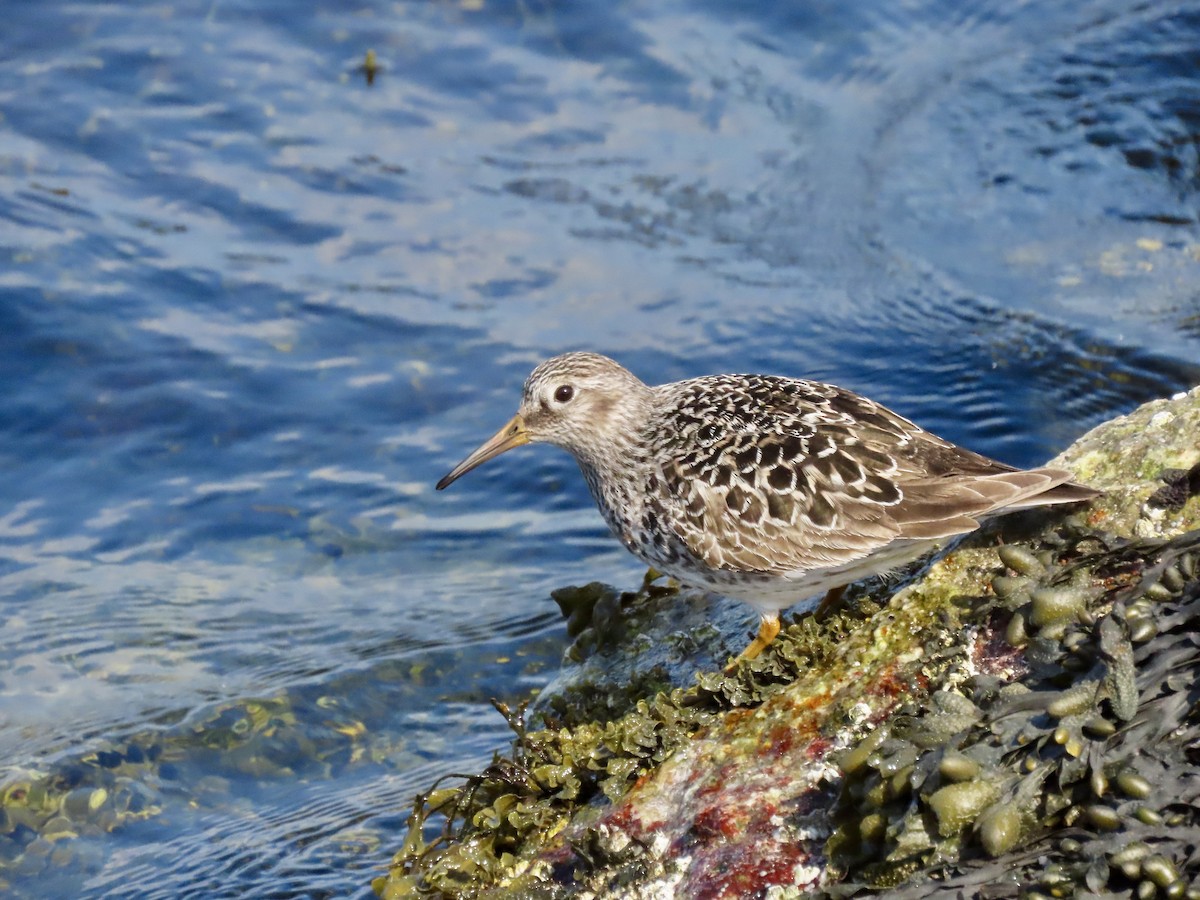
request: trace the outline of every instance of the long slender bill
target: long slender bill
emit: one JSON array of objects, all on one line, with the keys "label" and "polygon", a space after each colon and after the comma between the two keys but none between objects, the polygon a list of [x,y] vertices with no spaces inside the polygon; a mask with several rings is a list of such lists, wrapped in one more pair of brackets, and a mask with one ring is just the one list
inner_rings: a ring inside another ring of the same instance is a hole
[{"label": "long slender bill", "polygon": [[516,415],[492,437],[474,451],[436,484],[436,490],[442,490],[466,473],[498,455],[512,448],[529,443],[529,434],[520,415]]}]

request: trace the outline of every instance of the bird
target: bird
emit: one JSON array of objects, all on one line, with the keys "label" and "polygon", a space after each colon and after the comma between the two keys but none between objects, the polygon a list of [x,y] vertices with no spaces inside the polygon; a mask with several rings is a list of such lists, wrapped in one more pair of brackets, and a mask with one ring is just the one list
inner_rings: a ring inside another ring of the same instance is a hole
[{"label": "bird", "polygon": [[948,539],[974,531],[986,520],[1009,511],[1092,500],[1099,492],[1073,481],[1070,472],[1052,467],[1018,469],[942,439],[871,399],[829,383],[772,375],[712,374],[651,387],[610,357],[579,350],[556,356],[539,364],[525,380],[517,415],[436,483],[439,491],[495,456],[527,443],[549,443],[572,454],[608,527],[624,546],[649,566],[685,584],[747,602],[761,617],[756,636],[726,669],[759,655],[778,636],[781,612],[801,600],[824,593],[820,609],[830,608],[847,585],[913,561]]}]

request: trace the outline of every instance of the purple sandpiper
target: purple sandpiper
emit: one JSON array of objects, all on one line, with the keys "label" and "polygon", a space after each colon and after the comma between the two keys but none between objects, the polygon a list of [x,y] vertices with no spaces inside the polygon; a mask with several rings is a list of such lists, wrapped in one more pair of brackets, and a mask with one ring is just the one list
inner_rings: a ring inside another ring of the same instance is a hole
[{"label": "purple sandpiper", "polygon": [[1090,500],[1099,492],[1072,482],[1070,473],[1053,467],[1019,470],[946,441],[875,402],[842,388],[820,382],[765,375],[714,375],[650,387],[610,358],[590,352],[572,352],[544,361],[527,377],[518,414],[436,484],[439,491],[482,463],[514,447],[531,442],[551,443],[572,453],[608,526],[635,556],[681,582],[745,601],[762,616],[758,635],[738,658],[756,657],[778,634],[780,611],[811,595],[826,592],[825,607],[851,582],[886,572],[920,556],[944,540],[976,530],[984,520],[1012,510]]}]

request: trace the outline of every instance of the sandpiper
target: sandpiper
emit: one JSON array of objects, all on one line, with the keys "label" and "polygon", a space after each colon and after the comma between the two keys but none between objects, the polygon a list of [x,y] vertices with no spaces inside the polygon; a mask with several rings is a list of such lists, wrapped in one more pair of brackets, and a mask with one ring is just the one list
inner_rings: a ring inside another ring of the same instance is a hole
[{"label": "sandpiper", "polygon": [[439,490],[498,454],[525,443],[546,442],[572,453],[608,526],[630,551],[651,566],[687,584],[746,601],[762,616],[758,634],[737,659],[756,657],[778,634],[780,610],[825,591],[827,604],[850,583],[912,561],[946,539],[972,531],[987,519],[1012,510],[1090,500],[1099,492],[1072,482],[1070,472],[1051,468],[1019,470],[946,441],[875,402],[843,388],[820,382],[765,375],[714,375],[650,387],[613,360],[594,352],[572,352],[544,361],[527,377],[518,414],[436,484]]}]

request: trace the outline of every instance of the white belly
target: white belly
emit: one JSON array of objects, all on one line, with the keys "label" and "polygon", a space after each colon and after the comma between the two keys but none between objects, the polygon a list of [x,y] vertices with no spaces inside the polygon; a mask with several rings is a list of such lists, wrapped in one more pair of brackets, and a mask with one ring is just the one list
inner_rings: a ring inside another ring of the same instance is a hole
[{"label": "white belly", "polygon": [[867,577],[882,574],[920,557],[937,546],[938,541],[897,541],[864,558],[834,567],[800,570],[774,575],[704,568],[700,569],[681,566],[659,567],[683,583],[746,602],[761,612],[775,613],[808,598],[818,599],[830,590],[847,585]]}]

